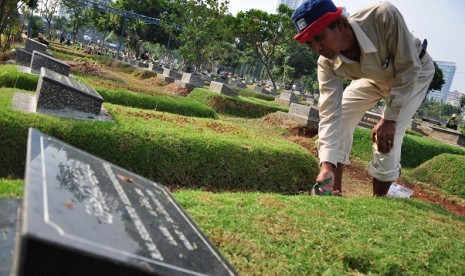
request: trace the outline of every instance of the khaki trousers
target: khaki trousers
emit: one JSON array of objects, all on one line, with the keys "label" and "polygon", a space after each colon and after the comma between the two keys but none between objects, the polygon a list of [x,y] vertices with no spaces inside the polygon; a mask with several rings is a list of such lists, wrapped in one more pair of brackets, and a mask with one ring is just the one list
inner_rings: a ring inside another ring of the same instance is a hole
[{"label": "khaki trousers", "polygon": [[[367,170],[370,175],[380,181],[387,182],[396,180],[400,175],[400,168],[401,146],[405,132],[414,115],[424,99],[430,83],[433,78],[435,70],[433,62],[430,56],[426,53],[421,61],[422,65],[422,69],[414,89],[400,112],[396,126],[396,133],[394,139],[394,145],[392,150],[386,154],[379,152],[375,143],[372,144],[373,154],[373,159],[368,166]],[[353,80],[350,85],[346,88],[343,94],[342,107],[341,126],[343,126],[340,146],[339,163],[345,164],[349,164],[349,155],[352,145],[354,131],[366,111],[373,107],[380,99],[386,98],[389,92],[388,88],[384,90],[373,84],[373,81],[366,79]]]}]

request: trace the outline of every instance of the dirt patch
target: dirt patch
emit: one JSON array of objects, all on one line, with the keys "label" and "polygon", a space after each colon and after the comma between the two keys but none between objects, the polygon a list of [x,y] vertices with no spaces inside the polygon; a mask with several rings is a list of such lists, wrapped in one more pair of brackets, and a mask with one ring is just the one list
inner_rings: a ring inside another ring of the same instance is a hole
[{"label": "dirt patch", "polygon": [[[366,170],[366,165],[360,162],[352,161],[350,165],[344,166],[343,185],[343,195],[348,197],[367,196],[372,196],[372,179]],[[461,216],[465,216],[465,204],[456,202],[455,200],[447,198],[437,191],[423,189],[406,182],[401,177],[397,182],[413,190],[412,198],[416,198],[422,200],[434,203],[439,205],[444,209],[450,212]],[[297,127],[289,127],[289,122],[285,122],[282,118],[278,118],[274,117],[268,118],[268,122],[273,121],[273,123],[281,122],[281,126],[284,128],[288,128],[294,135],[288,137],[289,140],[300,145],[309,151],[313,155],[318,158],[317,150],[313,138],[317,133],[317,128],[315,133],[315,128],[311,127],[310,129],[301,126]]]},{"label": "dirt patch", "polygon": [[102,67],[101,65],[82,61],[67,61],[67,62],[70,66],[70,70],[71,72],[84,74],[101,77],[110,80],[120,82],[122,82],[121,78],[117,75],[110,71]]},{"label": "dirt patch", "polygon": [[3,64],[10,60],[16,60],[16,57],[15,52],[11,51],[8,51],[0,55],[0,63]]},{"label": "dirt patch", "polygon": [[190,92],[188,89],[180,87],[180,86],[174,83],[170,83],[162,87],[162,89],[163,91],[173,95],[182,96],[184,97],[188,95]]}]

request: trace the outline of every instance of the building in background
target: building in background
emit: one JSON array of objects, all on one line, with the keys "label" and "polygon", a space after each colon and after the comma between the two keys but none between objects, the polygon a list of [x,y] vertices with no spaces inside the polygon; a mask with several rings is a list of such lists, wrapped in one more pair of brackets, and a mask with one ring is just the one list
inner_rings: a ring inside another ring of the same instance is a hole
[{"label": "building in background", "polygon": [[442,87],[443,88],[439,91],[435,90],[430,92],[428,96],[428,99],[440,102],[446,103],[447,101],[447,97],[449,93],[450,89],[456,70],[456,62],[435,61],[439,68],[442,70],[443,74],[443,78],[445,82]]},{"label": "building in background", "polygon": [[460,101],[462,96],[465,96],[465,95],[461,93],[456,90],[454,91],[449,92],[447,97],[447,101],[446,103],[451,105],[459,107],[460,105]]},{"label": "building in background", "polygon": [[284,4],[290,8],[294,10],[302,4],[304,0],[278,0],[277,7],[278,7],[282,4]]}]

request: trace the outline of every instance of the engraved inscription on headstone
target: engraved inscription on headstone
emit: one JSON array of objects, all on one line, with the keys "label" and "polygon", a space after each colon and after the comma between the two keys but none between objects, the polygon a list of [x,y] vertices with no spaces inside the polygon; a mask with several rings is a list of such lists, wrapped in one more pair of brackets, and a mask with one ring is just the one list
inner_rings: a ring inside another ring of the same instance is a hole
[{"label": "engraved inscription on headstone", "polygon": [[25,189],[24,220],[28,222],[22,225],[22,234],[20,238],[20,275],[100,275],[236,275],[235,271],[176,202],[166,187],[139,176],[30,128],[29,134]]},{"label": "engraved inscription on headstone", "polygon": [[367,111],[362,118],[358,125],[358,126],[366,128],[371,129],[378,123],[381,118],[381,115],[379,114],[374,113],[370,112]]},{"label": "engraved inscription on headstone", "polygon": [[74,79],[54,72],[43,67],[42,67],[38,85],[36,90],[37,106],[37,112],[47,113],[49,111],[55,111],[64,112],[75,111],[99,116],[102,107],[103,99],[93,88],[85,85]]},{"label": "engraved inscription on headstone", "polygon": [[54,58],[50,56],[37,51],[34,51],[32,55],[32,61],[30,65],[31,71],[33,73],[39,74],[42,67],[44,67],[50,70],[65,76],[69,76],[70,66],[66,63],[61,61]]}]

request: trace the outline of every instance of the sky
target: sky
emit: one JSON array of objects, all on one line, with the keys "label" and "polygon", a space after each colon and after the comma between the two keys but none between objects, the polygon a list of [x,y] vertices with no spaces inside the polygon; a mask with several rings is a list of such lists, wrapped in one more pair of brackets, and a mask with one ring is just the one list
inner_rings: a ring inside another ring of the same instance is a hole
[{"label": "sky", "polygon": [[[457,91],[465,93],[465,7],[465,1],[461,0],[390,0],[390,2],[396,6],[403,15],[408,27],[413,33],[417,37],[422,41],[425,37],[428,41],[428,52],[435,61],[440,61],[455,62],[457,67],[450,91]],[[250,9],[258,9],[263,10],[269,13],[275,13],[278,0],[230,0],[229,9],[233,15],[240,11],[246,11]],[[349,14],[353,14],[358,10],[373,3],[380,2],[375,0],[333,0],[336,6],[345,7]]]}]

